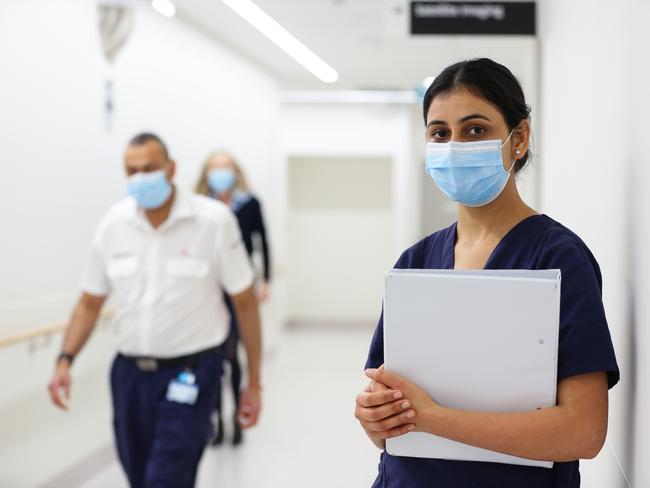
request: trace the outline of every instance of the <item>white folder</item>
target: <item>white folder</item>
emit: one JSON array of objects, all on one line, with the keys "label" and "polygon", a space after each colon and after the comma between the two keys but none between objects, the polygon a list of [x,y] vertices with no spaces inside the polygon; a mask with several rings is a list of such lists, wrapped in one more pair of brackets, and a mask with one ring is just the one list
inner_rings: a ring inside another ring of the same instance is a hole
[{"label": "white folder", "polygon": [[[561,275],[559,270],[489,270],[467,271],[445,270],[393,270],[386,275],[384,307],[384,343],[385,367],[419,385],[440,405],[455,409],[490,412],[522,412],[551,407],[556,404],[557,364]],[[386,449],[389,454],[398,456],[492,462],[547,467],[552,467],[553,462],[525,459],[475,447],[426,433],[414,432],[386,440]]]}]

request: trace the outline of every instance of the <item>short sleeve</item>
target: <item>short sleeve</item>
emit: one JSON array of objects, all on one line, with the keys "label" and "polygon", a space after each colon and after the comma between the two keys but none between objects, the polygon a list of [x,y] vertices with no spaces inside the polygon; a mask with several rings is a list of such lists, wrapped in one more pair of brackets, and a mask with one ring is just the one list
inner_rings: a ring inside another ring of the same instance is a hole
[{"label": "short sleeve", "polygon": [[105,260],[101,254],[99,233],[98,231],[92,241],[90,252],[86,261],[81,280],[81,291],[94,296],[105,296],[109,294],[110,290],[110,282],[106,272]]},{"label": "short sleeve", "polygon": [[217,255],[219,275],[218,278],[223,289],[230,295],[235,295],[244,291],[252,285],[254,277],[253,270],[243,243],[240,230],[236,220],[233,214],[229,213],[222,227],[222,239],[219,240],[219,247],[217,251]]},{"label": "short sleeve", "polygon": [[598,264],[584,244],[572,240],[563,239],[545,248],[540,264],[543,269],[561,269],[561,295],[558,366],[558,381],[574,375],[600,371],[607,372],[609,389],[618,382],[620,375],[602,300],[601,276]]}]

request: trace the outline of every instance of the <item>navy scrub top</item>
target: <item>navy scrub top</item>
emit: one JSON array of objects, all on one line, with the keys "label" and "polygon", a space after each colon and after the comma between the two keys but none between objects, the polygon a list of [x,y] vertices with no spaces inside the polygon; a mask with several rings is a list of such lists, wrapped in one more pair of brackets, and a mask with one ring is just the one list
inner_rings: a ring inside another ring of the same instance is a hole
[{"label": "navy scrub top", "polygon": [[[525,219],[508,232],[497,246],[485,265],[485,269],[560,269],[562,274],[558,366],[558,381],[571,376],[590,372],[603,371],[607,373],[609,389],[619,381],[619,372],[602,302],[602,281],[598,263],[582,240],[568,229],[545,215],[535,215]],[[552,469],[481,462],[453,461],[392,456],[384,452],[381,456],[378,476],[372,488],[576,488],[580,486],[579,461],[555,463]],[[456,240],[456,223],[452,226],[428,236],[404,252],[394,268],[437,269],[452,269],[454,264],[454,248]],[[366,368],[377,368],[384,362],[383,313],[372,340]]]}]

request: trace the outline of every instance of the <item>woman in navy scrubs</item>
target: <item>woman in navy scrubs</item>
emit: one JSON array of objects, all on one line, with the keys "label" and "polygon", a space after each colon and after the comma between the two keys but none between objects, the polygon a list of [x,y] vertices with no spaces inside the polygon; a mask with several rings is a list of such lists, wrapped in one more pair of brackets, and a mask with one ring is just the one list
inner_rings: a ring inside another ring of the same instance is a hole
[{"label": "woman in navy scrubs", "polygon": [[508,413],[473,412],[445,408],[407,379],[383,369],[383,316],[374,334],[366,366],[370,384],[357,396],[355,413],[370,439],[382,450],[386,439],[418,430],[479,447],[529,459],[554,461],[553,469],[503,464],[400,457],[382,453],[375,488],[575,488],[580,486],[579,459],[595,457],[603,446],[607,430],[608,391],[620,378],[603,306],[601,274],[598,264],[584,242],[566,227],[526,206],[518,194],[514,175],[526,165],[530,137],[529,112],[521,87],[508,68],[485,58],[450,65],[437,77],[425,94],[423,108],[427,134],[427,171],[441,190],[459,205],[458,223],[428,236],[405,251],[396,263],[395,268],[464,269],[560,269],[562,274],[557,399],[557,406],[532,412]]}]

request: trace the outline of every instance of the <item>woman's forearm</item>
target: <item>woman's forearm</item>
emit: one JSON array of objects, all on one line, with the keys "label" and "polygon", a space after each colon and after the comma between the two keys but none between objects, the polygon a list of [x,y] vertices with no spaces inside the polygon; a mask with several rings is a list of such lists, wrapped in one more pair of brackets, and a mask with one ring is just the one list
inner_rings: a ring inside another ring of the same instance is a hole
[{"label": "woman's forearm", "polygon": [[368,437],[377,448],[381,450],[384,450],[386,446],[386,441],[383,439],[379,439],[372,437],[367,431],[366,434]]},{"label": "woman's forearm", "polygon": [[604,429],[594,428],[593,422],[576,414],[566,407],[558,406],[535,411],[518,413],[487,413],[457,410],[436,406],[431,411],[422,413],[424,418],[419,419],[424,431],[446,438],[486,449],[529,459],[561,462],[595,457],[602,447],[606,432],[606,421]]},{"label": "woman's forearm", "polygon": [[603,446],[607,431],[608,409],[608,380],[605,372],[599,371],[570,376],[559,381],[557,387],[557,406],[529,412],[513,413],[490,413],[460,410],[444,407],[435,402],[429,394],[419,386],[381,366],[377,369],[366,369],[366,376],[372,380],[403,393],[416,413],[415,418],[404,421],[414,424],[416,431],[425,432],[486,449],[530,459],[560,462],[595,457]]}]

